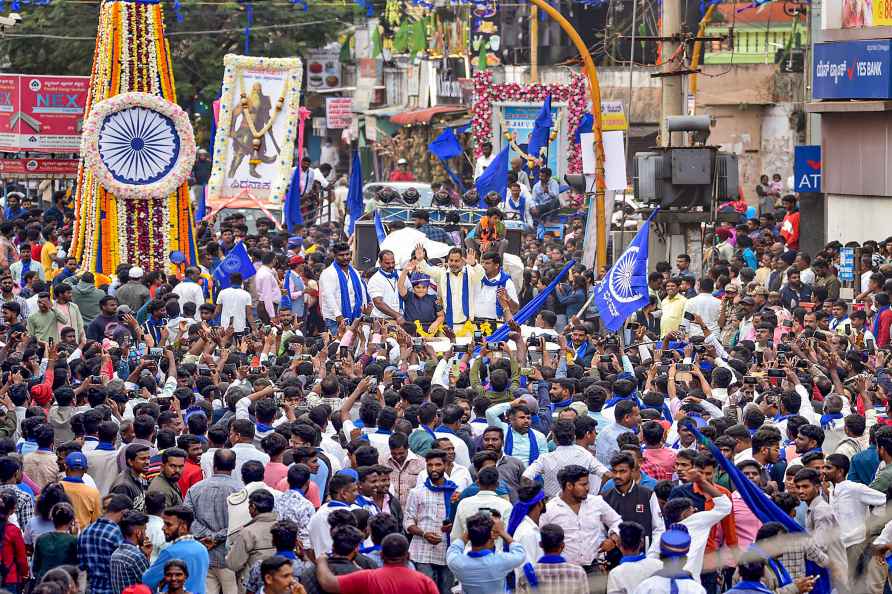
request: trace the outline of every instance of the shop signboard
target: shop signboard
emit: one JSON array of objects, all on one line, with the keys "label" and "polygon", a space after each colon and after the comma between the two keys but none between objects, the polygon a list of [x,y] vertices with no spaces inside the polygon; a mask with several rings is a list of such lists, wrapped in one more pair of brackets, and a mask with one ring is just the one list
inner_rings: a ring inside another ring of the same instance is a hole
[{"label": "shop signboard", "polygon": [[892,76],[889,71],[892,64],[892,42],[888,39],[876,40],[819,43],[814,45],[813,98],[818,99],[892,99]]},{"label": "shop signboard", "polygon": [[8,74],[0,74],[0,151],[10,152],[31,151],[62,153],[79,153],[83,120],[89,85],[89,77],[71,76],[47,76]]}]

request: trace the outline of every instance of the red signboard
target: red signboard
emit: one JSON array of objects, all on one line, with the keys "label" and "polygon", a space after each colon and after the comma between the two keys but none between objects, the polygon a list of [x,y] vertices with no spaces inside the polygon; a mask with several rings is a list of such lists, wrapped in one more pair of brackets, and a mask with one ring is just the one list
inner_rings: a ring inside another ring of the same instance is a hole
[{"label": "red signboard", "polygon": [[79,152],[81,132],[90,77],[13,75],[0,75],[0,151],[14,152],[23,151],[35,151],[69,153]]},{"label": "red signboard", "polygon": [[58,175],[73,176],[77,174],[79,161],[76,159],[48,159],[40,158],[36,159],[24,158],[18,159],[0,159],[0,175]]}]

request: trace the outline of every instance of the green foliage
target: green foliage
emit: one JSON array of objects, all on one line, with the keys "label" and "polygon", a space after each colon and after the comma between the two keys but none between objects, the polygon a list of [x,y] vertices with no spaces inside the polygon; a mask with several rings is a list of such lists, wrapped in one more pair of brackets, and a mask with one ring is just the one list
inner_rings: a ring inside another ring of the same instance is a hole
[{"label": "green foliage", "polygon": [[[244,53],[245,6],[232,0],[211,4],[204,0],[181,0],[184,22],[177,22],[170,3],[165,3],[165,22],[172,54],[178,102],[188,108],[197,98],[209,102],[215,99],[219,93],[223,71],[223,56],[228,53]],[[9,59],[4,71],[34,74],[89,75],[93,59],[99,9],[98,4],[55,2],[45,7],[27,7],[22,12],[24,19],[15,29],[15,35],[32,35],[36,37],[0,37],[0,49]],[[363,12],[354,4],[346,0],[343,5],[311,5],[307,12],[282,0],[268,2],[255,1],[250,50],[251,55],[275,57],[305,56],[307,51],[327,44],[346,32],[353,19]],[[68,39],[57,39],[40,36],[60,36]],[[301,26],[293,26],[301,23],[317,23]]]}]

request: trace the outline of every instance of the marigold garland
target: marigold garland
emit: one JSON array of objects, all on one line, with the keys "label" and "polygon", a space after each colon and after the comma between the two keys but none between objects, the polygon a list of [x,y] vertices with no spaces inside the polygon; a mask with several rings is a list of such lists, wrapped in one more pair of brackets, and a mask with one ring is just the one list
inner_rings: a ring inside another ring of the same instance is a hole
[{"label": "marigold garland", "polygon": [[[73,242],[73,254],[80,259],[82,269],[113,275],[118,263],[126,262],[151,270],[165,270],[169,252],[179,251],[186,255],[187,264],[197,262],[189,191],[186,183],[171,187],[156,199],[149,199],[147,194],[138,196],[121,191],[113,194],[100,185],[105,181],[82,162],[78,172],[78,191],[75,197],[76,224]],[[176,101],[169,48],[165,36],[162,5],[141,0],[102,0],[86,112],[88,118],[94,106],[105,100],[133,92],[147,93],[171,102]]]}]

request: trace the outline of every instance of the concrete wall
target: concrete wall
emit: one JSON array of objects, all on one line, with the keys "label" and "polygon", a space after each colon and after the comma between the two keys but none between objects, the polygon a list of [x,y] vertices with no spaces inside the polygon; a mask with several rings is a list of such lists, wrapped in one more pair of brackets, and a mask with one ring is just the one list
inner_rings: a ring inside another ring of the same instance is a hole
[{"label": "concrete wall", "polygon": [[709,144],[718,145],[724,151],[737,155],[740,178],[740,183],[744,191],[744,195],[751,204],[756,204],[755,187],[763,170],[761,150],[763,142],[762,133],[762,118],[763,110],[762,106],[733,105],[699,106],[697,112],[713,116],[715,123],[709,138]]},{"label": "concrete wall", "polygon": [[862,242],[869,239],[882,240],[890,235],[889,222],[892,218],[892,198],[826,194],[826,242],[838,240],[844,243],[850,241]]},{"label": "concrete wall", "polygon": [[[780,103],[765,107],[762,114],[761,139],[761,163],[763,172],[770,176],[778,172],[786,185],[788,180],[793,174],[793,166],[794,148],[799,142],[799,135],[794,128],[796,106],[791,103]],[[759,183],[757,178],[754,183]]]}]

